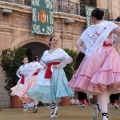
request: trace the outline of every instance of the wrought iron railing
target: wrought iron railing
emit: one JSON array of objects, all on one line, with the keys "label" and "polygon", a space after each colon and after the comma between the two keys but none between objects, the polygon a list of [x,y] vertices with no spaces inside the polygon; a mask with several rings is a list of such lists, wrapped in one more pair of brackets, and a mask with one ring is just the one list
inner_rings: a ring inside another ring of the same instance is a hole
[{"label": "wrought iron railing", "polygon": [[24,4],[30,6],[31,6],[31,0],[24,0]]},{"label": "wrought iron railing", "polygon": [[69,0],[65,1],[66,0],[55,0],[54,4],[55,2],[54,7],[54,11],[67,13],[72,14],[80,15],[80,5],[79,4],[74,2],[70,2]]},{"label": "wrought iron railing", "polygon": [[[58,12],[62,12],[72,14],[83,16],[87,16],[85,14],[85,7],[86,3],[88,5],[87,1],[85,4],[84,1],[86,0],[81,0],[80,4],[74,2],[70,2],[70,0],[54,0],[54,11]],[[13,3],[20,4],[27,6],[31,6],[31,0],[0,0],[1,1]],[[106,20],[110,20],[109,13],[108,9],[106,12],[105,10],[105,18]],[[93,0],[93,2],[88,4],[92,5],[93,3],[94,8],[96,4],[95,1],[97,0]],[[83,5],[84,3],[85,5]]]}]

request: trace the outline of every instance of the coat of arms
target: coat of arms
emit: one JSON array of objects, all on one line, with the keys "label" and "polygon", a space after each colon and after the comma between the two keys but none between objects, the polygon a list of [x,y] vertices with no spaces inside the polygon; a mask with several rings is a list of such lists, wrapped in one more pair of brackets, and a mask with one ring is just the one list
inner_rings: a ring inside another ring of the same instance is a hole
[{"label": "coat of arms", "polygon": [[40,10],[39,15],[39,21],[43,23],[46,23],[47,22],[47,18],[48,16],[46,11],[44,10]]}]

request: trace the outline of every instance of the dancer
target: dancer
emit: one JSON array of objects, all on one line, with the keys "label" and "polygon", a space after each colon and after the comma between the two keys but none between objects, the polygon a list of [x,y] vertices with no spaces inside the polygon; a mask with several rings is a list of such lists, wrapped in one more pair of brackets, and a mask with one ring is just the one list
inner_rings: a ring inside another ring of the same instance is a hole
[{"label": "dancer", "polygon": [[[86,97],[87,99],[87,94],[81,91],[78,92],[78,97],[80,101],[80,105],[83,107],[86,107],[87,101]],[[83,60],[85,56],[86,55],[81,52],[79,52],[76,58],[76,62],[75,69],[76,71]]]},{"label": "dancer", "polygon": [[[20,95],[19,96],[19,97],[21,100],[26,102],[27,104],[33,100],[27,96],[26,92],[30,89],[34,87],[36,83],[36,79],[39,71],[43,69],[43,68],[38,61],[39,60],[37,55],[36,54],[33,58],[33,62],[30,62],[25,69],[24,73],[23,73],[25,77],[26,75],[26,82],[24,87],[23,90],[22,90]],[[34,112],[34,109],[33,110]]]},{"label": "dancer", "polygon": [[[19,96],[21,93],[21,92],[25,85],[26,81],[26,79],[23,73],[24,73],[24,71],[28,64],[28,59],[29,58],[25,57],[22,62],[23,62],[23,65],[20,66],[16,73],[17,77],[18,75],[19,81],[18,80],[17,85],[10,89],[11,94],[10,92],[11,96],[15,96],[15,95]],[[25,106],[27,106],[25,101],[24,100],[22,101],[23,105],[23,111],[26,111],[27,109],[27,107]]]},{"label": "dancer", "polygon": [[72,99],[70,101],[71,105],[80,105],[80,102],[76,94],[75,94],[73,98],[72,96]]},{"label": "dancer", "polygon": [[[103,20],[104,12],[104,11],[98,8],[96,8],[92,11],[91,15],[92,23],[95,25],[92,25],[85,30],[82,34],[77,43],[78,48],[81,52],[85,53],[85,57],[74,76],[69,83],[69,86],[74,89],[80,91],[88,92],[89,93],[96,94],[98,98],[98,102],[99,108],[102,114],[102,120],[108,120],[107,100],[109,95],[112,93],[118,93],[120,89],[120,67],[119,60],[120,62],[120,57],[117,52],[112,43],[113,39],[113,37],[112,39],[113,33],[118,35],[119,38],[120,36],[120,28],[115,24],[111,22],[105,21]],[[97,119],[98,115],[94,114],[94,116],[93,116],[95,120]],[[86,48],[82,47],[83,43],[85,44]],[[119,41],[119,39],[116,40]]]},{"label": "dancer", "polygon": [[37,78],[37,82],[36,86],[32,89],[28,90],[27,93],[34,101],[35,106],[36,110],[38,110],[37,107],[38,102],[36,101],[40,101],[44,103],[54,103],[50,105],[50,107],[52,110],[51,114],[51,118],[56,117],[57,117],[58,108],[58,104],[61,100],[61,97],[66,97],[64,96],[71,97],[74,95],[72,90],[68,86],[68,81],[67,79],[64,71],[63,68],[65,66],[69,63],[72,62],[72,58],[63,50],[64,49],[58,48],[58,41],[56,37],[52,37],[49,42],[50,48],[51,46],[50,50],[46,50],[41,58],[40,62],[43,67],[44,65],[44,70],[40,71]]}]

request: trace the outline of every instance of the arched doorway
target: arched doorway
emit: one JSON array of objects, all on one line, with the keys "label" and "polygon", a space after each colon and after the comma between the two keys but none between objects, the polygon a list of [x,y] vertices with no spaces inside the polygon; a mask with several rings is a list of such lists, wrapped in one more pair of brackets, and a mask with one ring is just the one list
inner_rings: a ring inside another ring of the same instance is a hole
[{"label": "arched doorway", "polygon": [[36,42],[32,42],[30,43],[29,43],[23,46],[26,50],[26,54],[30,62],[32,61],[32,57],[35,55],[38,55],[40,59],[42,55],[45,50],[49,49],[49,46],[46,45],[42,43]]}]

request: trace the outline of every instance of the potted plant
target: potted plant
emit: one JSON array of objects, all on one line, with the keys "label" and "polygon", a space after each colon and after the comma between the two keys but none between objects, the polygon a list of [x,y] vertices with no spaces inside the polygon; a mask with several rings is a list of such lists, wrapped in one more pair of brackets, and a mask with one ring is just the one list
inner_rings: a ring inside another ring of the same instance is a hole
[{"label": "potted plant", "polygon": [[[10,89],[11,88],[17,84],[18,78],[16,75],[16,72],[19,67],[22,63],[23,62],[21,62],[26,55],[26,50],[24,48],[20,47],[16,48],[12,49],[14,50],[8,49],[3,50],[1,55],[0,58],[0,64],[4,73],[5,83],[5,87],[4,85],[5,90],[9,91]],[[11,101],[11,107],[22,107],[22,103],[17,96],[12,96],[10,97]]]},{"label": "potted plant", "polygon": [[[66,76],[69,82],[69,79],[70,81],[75,71],[75,67],[76,63],[77,52],[73,50],[68,49],[64,49],[68,54],[68,55],[72,57],[73,61],[72,63],[66,65],[66,67],[64,67],[64,70],[66,74]],[[65,106],[69,106],[70,104],[70,99],[72,98],[67,97],[63,97],[61,100],[61,105]]]}]

